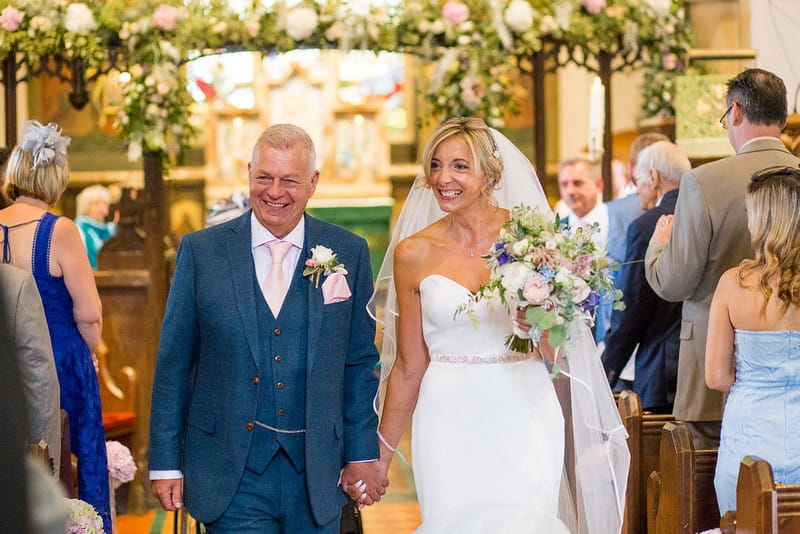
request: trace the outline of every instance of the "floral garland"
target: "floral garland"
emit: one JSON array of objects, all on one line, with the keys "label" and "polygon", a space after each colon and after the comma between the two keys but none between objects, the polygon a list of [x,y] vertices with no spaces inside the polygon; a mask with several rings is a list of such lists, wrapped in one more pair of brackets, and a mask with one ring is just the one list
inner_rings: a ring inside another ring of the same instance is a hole
[{"label": "floral garland", "polygon": [[503,111],[513,111],[515,58],[539,51],[545,38],[591,53],[625,51],[639,54],[637,64],[645,69],[645,115],[672,114],[672,76],[681,72],[691,39],[682,0],[417,0],[397,4],[364,6],[344,0],[306,0],[289,7],[281,0],[267,7],[260,1],[235,11],[226,0],[141,1],[116,0],[77,2],[66,0],[0,0],[0,61],[16,52],[34,69],[50,56],[82,60],[87,71],[104,67],[110,50],[117,53],[128,74],[123,90],[123,103],[115,123],[134,160],[144,151],[159,151],[172,160],[197,132],[189,110],[191,101],[180,70],[183,62],[207,53],[244,49],[282,52],[301,47],[406,51],[434,63],[425,96],[432,108],[432,115],[478,115],[495,125],[502,125]]}]

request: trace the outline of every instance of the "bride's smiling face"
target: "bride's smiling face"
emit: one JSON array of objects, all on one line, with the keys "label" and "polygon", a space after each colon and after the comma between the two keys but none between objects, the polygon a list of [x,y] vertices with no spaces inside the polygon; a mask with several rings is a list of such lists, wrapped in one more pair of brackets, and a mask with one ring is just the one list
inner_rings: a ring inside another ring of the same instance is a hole
[{"label": "bride's smiling face", "polygon": [[435,195],[441,209],[446,212],[453,212],[473,204],[477,201],[486,201],[483,191],[486,185],[486,177],[481,167],[477,165],[467,142],[461,136],[454,136],[442,142],[435,151],[431,160],[428,181]]}]

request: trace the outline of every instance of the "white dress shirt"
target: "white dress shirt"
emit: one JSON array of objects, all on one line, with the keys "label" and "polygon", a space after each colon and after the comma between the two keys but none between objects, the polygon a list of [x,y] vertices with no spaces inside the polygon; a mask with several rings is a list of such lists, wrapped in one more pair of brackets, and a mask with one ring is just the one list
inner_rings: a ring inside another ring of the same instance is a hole
[{"label": "white dress shirt", "polygon": [[[291,283],[295,269],[300,258],[303,246],[305,231],[304,216],[294,229],[282,239],[277,238],[256,219],[255,214],[251,213],[251,247],[257,282],[263,293],[265,280],[272,266],[270,250],[264,244],[279,240],[289,242],[293,245],[284,259],[283,264],[285,279]],[[150,470],[149,475],[150,480],[175,479],[184,477],[180,470]]]},{"label": "white dress shirt", "polygon": [[570,217],[570,226],[574,228],[585,225],[590,225],[597,223],[599,227],[599,232],[593,236],[593,240],[598,248],[598,250],[605,250],[607,246],[609,225],[608,209],[605,203],[599,201],[594,208],[582,218],[575,215],[574,218]]}]

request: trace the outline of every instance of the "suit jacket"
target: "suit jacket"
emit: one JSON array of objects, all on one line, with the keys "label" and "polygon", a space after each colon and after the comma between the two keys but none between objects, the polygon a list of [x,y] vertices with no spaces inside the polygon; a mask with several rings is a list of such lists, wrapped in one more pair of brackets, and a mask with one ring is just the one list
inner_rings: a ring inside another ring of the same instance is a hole
[{"label": "suit jacket", "polygon": [[626,255],[627,245],[626,235],[630,224],[644,213],[641,207],[638,194],[634,194],[624,197],[606,202],[609,220],[607,254],[610,258],[618,262],[622,262]]},{"label": "suit jacket", "polygon": [[19,368],[27,410],[28,428],[28,443],[34,443],[43,440],[47,443],[50,456],[53,461],[55,473],[59,473],[61,443],[60,408],[60,390],[48,328],[40,296],[35,281],[30,273],[7,264],[0,264],[0,299],[6,311],[15,360]]},{"label": "suit jacket", "polygon": [[755,139],[736,155],[704,165],[689,171],[682,176],[671,236],[667,245],[652,245],[647,248],[645,267],[647,280],[656,293],[666,300],[674,302],[683,301],[677,390],[673,414],[679,419],[691,421],[721,421],[723,394],[707,388],[704,378],[704,358],[710,302],[719,279],[724,271],[737,265],[740,261],[753,255],[744,206],[746,188],[755,172],[777,165],[798,166],[800,160],[791,154],[777,138]]},{"label": "suit jacket", "polygon": [[[200,521],[213,521],[225,511],[238,488],[251,445],[259,388],[272,386],[265,380],[255,380],[266,369],[259,369],[257,299],[263,298],[257,286],[251,250],[250,211],[229,222],[182,237],[161,333],[152,398],[150,470],[182,469],[185,477],[185,503],[190,513]],[[305,466],[311,511],[319,525],[336,518],[347,498],[337,484],[341,468],[348,462],[375,459],[379,456],[376,434],[377,418],[371,405],[378,385],[374,369],[379,357],[374,343],[375,325],[365,309],[372,292],[372,279],[367,242],[351,233],[305,214],[305,241],[299,262],[310,257],[310,249],[318,244],[331,248],[346,267],[352,297],[345,302],[323,305],[322,290],[305,277],[308,311],[305,433]]]},{"label": "suit jacket", "polygon": [[678,190],[673,190],[664,195],[659,205],[648,211],[631,223],[627,231],[627,249],[622,267],[616,278],[618,287],[623,291],[624,310],[614,310],[611,319],[611,328],[605,340],[606,346],[602,359],[613,385],[638,344],[635,363],[634,391],[640,396],[644,409],[673,403],[676,387],[681,304],[668,302],[658,297],[649,285],[645,277],[644,257],[657,222],[661,215],[674,213]]}]

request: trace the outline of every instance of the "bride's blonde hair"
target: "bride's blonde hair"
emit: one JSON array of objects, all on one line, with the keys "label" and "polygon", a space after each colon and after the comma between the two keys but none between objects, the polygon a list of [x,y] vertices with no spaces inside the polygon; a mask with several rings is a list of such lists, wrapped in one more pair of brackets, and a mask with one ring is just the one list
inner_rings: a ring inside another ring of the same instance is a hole
[{"label": "bride's blonde hair", "polygon": [[745,287],[744,279],[748,274],[758,273],[758,286],[765,299],[760,313],[765,313],[768,302],[777,287],[777,296],[782,303],[782,313],[792,304],[800,306],[800,169],[791,167],[776,167],[763,170],[753,175],[745,201],[748,225],[755,254],[754,258],[741,261],[738,277],[740,286]]},{"label": "bride's blonde hair", "polygon": [[423,149],[421,162],[426,180],[426,184],[430,174],[432,159],[437,149],[445,141],[453,137],[460,137],[466,142],[473,157],[473,162],[480,167],[485,176],[484,193],[490,196],[492,189],[498,186],[503,169],[503,165],[499,151],[489,128],[482,119],[475,117],[457,117],[448,120],[441,124],[428,141]]}]

